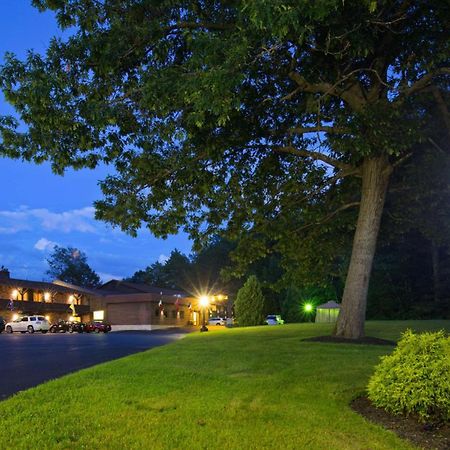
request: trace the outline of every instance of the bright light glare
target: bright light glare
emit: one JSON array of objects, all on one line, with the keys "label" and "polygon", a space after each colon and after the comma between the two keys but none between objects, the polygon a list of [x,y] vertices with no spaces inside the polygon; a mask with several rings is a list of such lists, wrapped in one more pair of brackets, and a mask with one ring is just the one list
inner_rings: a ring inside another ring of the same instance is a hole
[{"label": "bright light glare", "polygon": [[15,299],[17,299],[19,293],[17,289],[14,289],[12,292],[12,297]]},{"label": "bright light glare", "polygon": [[304,306],[305,313],[306,312],[311,312],[313,309],[313,305],[310,303],[306,303]]},{"label": "bright light glare", "polygon": [[204,295],[199,298],[199,300],[200,306],[204,307],[208,306],[209,302],[209,297]]}]

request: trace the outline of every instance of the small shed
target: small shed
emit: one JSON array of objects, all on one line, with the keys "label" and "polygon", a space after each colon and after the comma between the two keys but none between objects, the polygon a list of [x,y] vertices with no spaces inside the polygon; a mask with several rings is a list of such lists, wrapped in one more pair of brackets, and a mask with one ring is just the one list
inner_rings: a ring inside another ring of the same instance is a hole
[{"label": "small shed", "polygon": [[328,302],[317,306],[316,311],[315,323],[332,323],[336,322],[341,307],[342,306],[334,301],[328,301]]}]

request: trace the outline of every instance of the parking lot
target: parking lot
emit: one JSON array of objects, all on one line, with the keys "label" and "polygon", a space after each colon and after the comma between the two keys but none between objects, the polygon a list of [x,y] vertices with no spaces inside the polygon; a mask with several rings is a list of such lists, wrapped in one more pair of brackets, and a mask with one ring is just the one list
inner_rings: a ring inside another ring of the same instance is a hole
[{"label": "parking lot", "polygon": [[0,379],[0,400],[20,391],[77,370],[169,343],[184,336],[187,332],[179,329],[147,332],[124,332],[92,334],[64,333],[53,334],[49,333],[45,334],[38,333],[30,334],[16,333],[12,334],[0,333],[0,364],[2,375]]}]

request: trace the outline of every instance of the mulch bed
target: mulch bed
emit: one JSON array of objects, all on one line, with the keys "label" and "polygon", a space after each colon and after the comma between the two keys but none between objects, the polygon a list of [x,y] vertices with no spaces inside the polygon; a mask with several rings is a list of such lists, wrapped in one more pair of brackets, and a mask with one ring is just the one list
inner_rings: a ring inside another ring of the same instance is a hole
[{"label": "mulch bed", "polygon": [[324,336],[319,336],[308,338],[303,339],[303,341],[320,342],[342,344],[353,344],[376,345],[381,345],[396,346],[396,342],[388,340],[372,337],[367,336],[359,339],[351,339],[334,336],[330,335]]},{"label": "mulch bed", "polygon": [[352,409],[370,421],[381,425],[385,428],[394,432],[399,436],[410,441],[414,444],[425,449],[450,450],[450,423],[441,424],[423,423],[419,422],[417,417],[411,416],[396,416],[391,414],[380,408],[375,408],[367,397],[361,397],[354,400],[351,404]]}]

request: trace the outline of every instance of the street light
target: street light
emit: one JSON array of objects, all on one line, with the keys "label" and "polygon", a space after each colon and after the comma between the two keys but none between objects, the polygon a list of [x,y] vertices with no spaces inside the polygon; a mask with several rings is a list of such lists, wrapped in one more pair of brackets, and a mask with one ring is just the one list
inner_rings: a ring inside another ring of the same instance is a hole
[{"label": "street light", "polygon": [[209,298],[206,296],[201,296],[199,299],[200,306],[202,307],[203,318],[202,322],[202,326],[200,330],[200,332],[204,332],[208,331],[208,328],[206,326],[205,315],[206,317],[206,307],[208,306],[209,302]]},{"label": "street light", "polygon": [[303,304],[303,309],[306,316],[308,320],[308,322],[311,321],[311,317],[314,309],[314,305],[315,304],[306,302],[306,303]]}]

